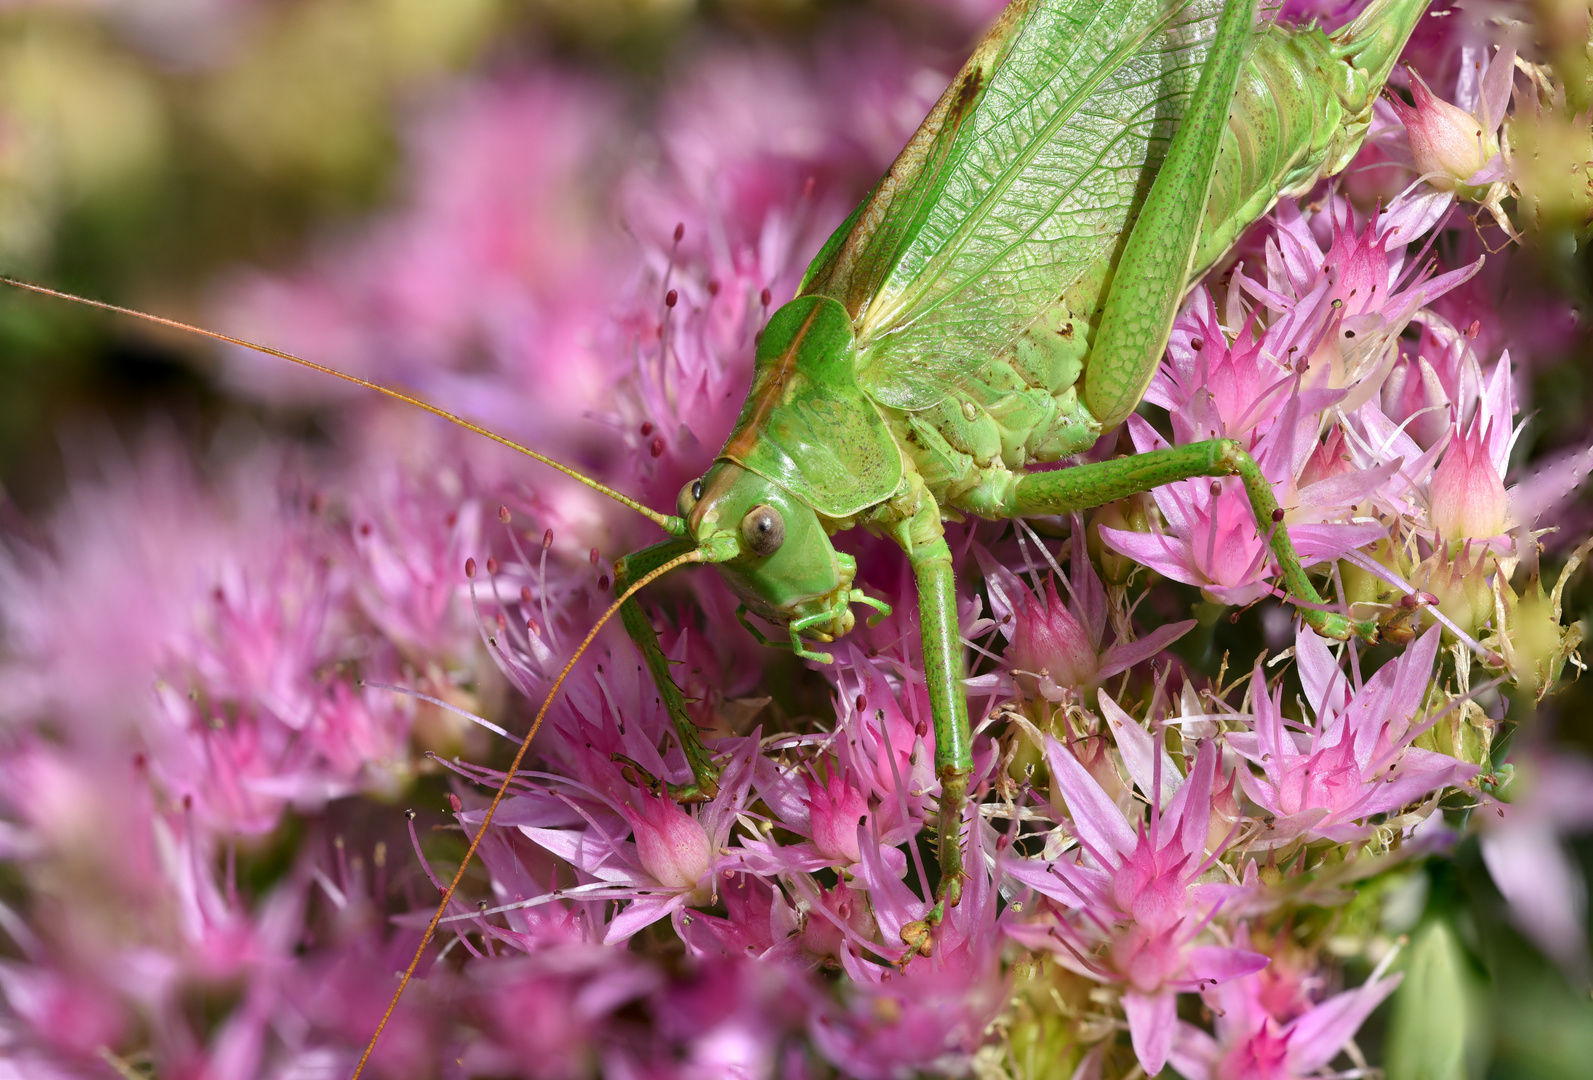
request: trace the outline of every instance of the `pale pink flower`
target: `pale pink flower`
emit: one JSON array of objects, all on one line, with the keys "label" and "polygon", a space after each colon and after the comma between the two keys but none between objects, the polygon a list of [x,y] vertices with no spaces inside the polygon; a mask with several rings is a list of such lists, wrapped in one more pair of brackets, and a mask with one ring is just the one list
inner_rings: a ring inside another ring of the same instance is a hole
[{"label": "pale pink flower", "polygon": [[1480,849],[1492,879],[1509,904],[1512,918],[1524,934],[1573,977],[1585,978],[1588,970],[1585,879],[1575,859],[1567,852],[1563,838],[1593,828],[1593,765],[1581,757],[1532,751],[1515,757],[1513,787],[1520,792],[1508,803],[1487,803],[1475,812],[1481,829]]},{"label": "pale pink flower", "polygon": [[1455,439],[1433,473],[1427,492],[1431,502],[1429,521],[1442,540],[1449,541],[1491,538],[1503,532],[1506,525],[1506,495],[1502,479],[1486,451],[1484,435],[1475,420],[1469,430]]},{"label": "pale pink flower", "polygon": [[[984,846],[988,839],[979,816],[971,815],[965,833],[965,877],[961,903],[947,909],[944,921],[931,931],[929,955],[909,951],[897,968],[859,961],[850,953],[842,954],[843,969],[850,978],[842,1008],[814,1013],[809,1032],[818,1048],[847,1074],[869,1080],[883,1080],[917,1072],[958,1073],[966,1071],[971,1054],[986,1040],[987,1027],[1004,1006],[1009,990],[1001,969],[1001,924],[998,919],[997,896]],[[922,917],[929,904],[920,901],[878,861],[865,856],[862,878],[886,941],[898,939],[901,925]]]},{"label": "pale pink flower", "polygon": [[1470,111],[1436,97],[1415,70],[1410,71],[1410,87],[1415,105],[1407,105],[1398,95],[1388,95],[1389,104],[1405,127],[1415,170],[1436,189],[1476,197],[1478,189],[1486,188],[1505,177],[1504,163],[1500,155],[1499,131],[1512,90],[1515,50],[1507,47],[1492,57],[1483,59],[1480,71],[1467,71],[1465,87],[1475,99]]},{"label": "pale pink flower", "polygon": [[1007,933],[1027,946],[1055,952],[1060,962],[1093,979],[1123,985],[1122,1001],[1137,1059],[1149,1075],[1156,1075],[1167,1061],[1175,1034],[1176,994],[1252,973],[1267,964],[1265,956],[1225,945],[1196,943],[1232,886],[1197,884],[1223,851],[1206,851],[1218,754],[1213,741],[1202,742],[1187,778],[1170,777],[1158,742],[1144,762],[1132,748],[1123,755],[1151,804],[1150,818],[1133,826],[1068,749],[1046,736],[1046,759],[1070,811],[1070,830],[1079,847],[1054,859],[1005,859],[1002,869],[1017,882],[1036,890],[1051,901],[1052,915],[1007,924]]},{"label": "pale pink flower", "polygon": [[[1107,595],[1090,559],[1082,553],[1069,558],[1069,577],[1063,580],[1069,597],[1065,603],[1058,594],[1055,574],[1047,574],[1044,592],[1029,587],[1013,572],[1002,565],[981,545],[973,549],[984,576],[992,614],[990,622],[1009,643],[1004,655],[1005,667],[1014,680],[1053,701],[1060,701],[1065,687],[1080,692],[1128,669],[1164,650],[1195,625],[1192,619],[1160,626],[1141,639],[1117,640],[1109,647],[1102,649],[1108,620]],[[1084,536],[1083,519],[1075,515],[1074,536]],[[969,629],[973,637],[982,634],[986,624],[981,621]]]},{"label": "pale pink flower", "polygon": [[722,740],[719,752],[729,754],[714,798],[689,812],[671,801],[631,787],[620,777],[620,767],[605,760],[590,771],[595,775],[607,770],[611,780],[598,792],[572,785],[560,798],[578,813],[574,826],[518,825],[522,835],[575,868],[580,884],[596,884],[604,899],[626,900],[630,903],[610,923],[603,939],[607,945],[622,942],[655,921],[712,901],[722,867],[734,864],[734,857],[720,854],[750,793],[755,740]]},{"label": "pale pink flower", "polygon": [[1344,843],[1369,834],[1368,818],[1392,812],[1476,776],[1477,766],[1410,744],[1438,718],[1422,719],[1441,631],[1435,626],[1361,686],[1352,686],[1323,640],[1302,625],[1297,631],[1295,654],[1312,722],[1302,725],[1284,719],[1280,694],[1270,691],[1259,666],[1252,679],[1252,731],[1229,734],[1227,745],[1261,770],[1259,776],[1244,768],[1239,775],[1246,795],[1270,816],[1258,844],[1284,844],[1301,837]]},{"label": "pale pink flower", "polygon": [[1402,982],[1402,973],[1382,978],[1380,972],[1362,986],[1331,997],[1292,1017],[1279,1017],[1269,1011],[1260,974],[1234,980],[1207,991],[1205,996],[1215,1017],[1216,1037],[1182,1020],[1169,1057],[1172,1065],[1187,1080],[1299,1080],[1316,1076],[1335,1059],[1368,1016]]}]

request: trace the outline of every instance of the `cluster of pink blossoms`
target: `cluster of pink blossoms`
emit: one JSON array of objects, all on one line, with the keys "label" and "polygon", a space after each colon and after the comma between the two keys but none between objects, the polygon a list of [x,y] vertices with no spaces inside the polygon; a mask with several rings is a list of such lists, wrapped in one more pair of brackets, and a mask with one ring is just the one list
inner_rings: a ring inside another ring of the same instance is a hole
[{"label": "cluster of pink blossoms", "polygon": [[[734,601],[709,573],[649,593],[649,612],[721,776],[711,800],[682,806],[664,794],[692,774],[650,678],[621,632],[605,634],[575,667],[370,1062],[378,1076],[1154,1076],[1168,1065],[1186,1080],[1272,1080],[1358,1073],[1357,1029],[1402,982],[1397,919],[1327,937],[1349,886],[1392,890],[1421,858],[1440,857],[1500,786],[1501,682],[1541,699],[1576,652],[1559,600],[1533,577],[1544,516],[1574,492],[1593,459],[1576,448],[1513,477],[1521,379],[1482,281],[1511,251],[1438,264],[1478,235],[1465,200],[1501,215],[1511,179],[1497,136],[1512,96],[1512,60],[1468,25],[1417,41],[1441,87],[1456,53],[1476,57],[1453,107],[1413,81],[1415,108],[1382,104],[1365,160],[1408,165],[1379,205],[1334,187],[1278,206],[1222,279],[1192,294],[1147,397],[1169,421],[1129,418],[1134,451],[1222,436],[1242,442],[1274,485],[1293,544],[1342,608],[1382,624],[1392,650],[1325,641],[1268,605],[1256,613],[1273,653],[1236,682],[1186,648],[1196,611],[1281,596],[1269,550],[1237,481],[1191,480],[1045,531],[1002,523],[954,527],[975,737],[962,898],[929,933],[939,791],[908,567],[885,541],[858,538],[860,574],[897,612],[841,642],[804,697],[768,686],[803,678],[735,627]],[[347,1076],[375,1026],[529,716],[612,593],[613,557],[651,539],[619,509],[488,446],[252,356],[227,368],[237,392],[273,403],[339,405],[334,449],[313,452],[241,432],[199,465],[158,437],[134,455],[95,453],[44,534],[14,541],[1,563],[0,849],[24,888],[0,907],[0,1045],[22,1075]],[[564,71],[472,81],[414,130],[408,201],[289,277],[239,275],[218,293],[223,327],[419,393],[661,507],[710,461],[741,400],[756,330],[793,291],[806,260],[908,137],[956,60],[866,26],[841,26],[810,55],[704,49],[634,133],[615,87]],[[1568,972],[1587,966],[1580,898],[1559,833],[1593,821],[1582,766],[1531,748],[1532,796],[1487,823],[1481,850],[1530,935]]]}]

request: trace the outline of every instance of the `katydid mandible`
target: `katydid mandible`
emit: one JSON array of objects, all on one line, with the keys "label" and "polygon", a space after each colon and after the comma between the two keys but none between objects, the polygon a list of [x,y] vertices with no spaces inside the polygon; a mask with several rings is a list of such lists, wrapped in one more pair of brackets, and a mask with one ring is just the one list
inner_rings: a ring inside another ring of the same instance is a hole
[{"label": "katydid mandible", "polygon": [[[818,253],[793,300],[773,314],[758,341],[752,389],[713,467],[681,492],[676,516],[655,512],[557,462],[412,397],[277,350],[97,301],[84,302],[253,348],[401,399],[529,455],[645,514],[670,536],[616,564],[616,609],[653,675],[693,777],[669,790],[683,801],[711,796],[719,770],[698,736],[651,625],[633,598],[641,586],[685,563],[716,563],[747,613],[778,627],[799,657],[829,661],[808,644],[835,641],[854,626],[853,604],[889,609],[854,585],[856,562],[830,544],[832,535],[858,525],[896,540],[907,554],[916,577],[924,664],[934,722],[941,882],[930,925],[961,896],[961,831],[972,763],[952,560],[942,523],[969,515],[991,519],[1071,513],[1188,478],[1239,476],[1300,616],[1322,635],[1375,639],[1379,628],[1327,610],[1294,552],[1269,482],[1239,444],[1220,439],[1052,472],[1026,471],[1083,452],[1133,412],[1156,369],[1184,294],[1280,196],[1301,194],[1348,163],[1369,128],[1373,105],[1427,0],[1375,0],[1339,33],[1254,24],[1253,0],[1013,0],[879,183]],[[401,994],[563,679],[597,631],[595,626],[550,690],[397,991]]]}]

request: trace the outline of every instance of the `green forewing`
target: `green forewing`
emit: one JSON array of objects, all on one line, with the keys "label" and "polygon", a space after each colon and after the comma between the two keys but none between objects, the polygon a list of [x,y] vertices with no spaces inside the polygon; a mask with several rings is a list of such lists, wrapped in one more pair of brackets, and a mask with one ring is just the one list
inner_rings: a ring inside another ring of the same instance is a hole
[{"label": "green forewing", "polygon": [[968,378],[1076,284],[1095,273],[1116,248],[1195,83],[1220,5],[1216,0],[1039,0],[1010,7],[864,208],[849,238],[811,271],[803,290],[833,296],[853,311],[864,388],[883,403],[903,409],[925,408]]},{"label": "green forewing", "polygon": [[759,337],[753,383],[735,426],[721,455],[786,488],[827,518],[845,518],[888,498],[903,478],[901,453],[877,408],[857,384],[852,321],[841,305],[825,297],[797,298],[777,311]]}]

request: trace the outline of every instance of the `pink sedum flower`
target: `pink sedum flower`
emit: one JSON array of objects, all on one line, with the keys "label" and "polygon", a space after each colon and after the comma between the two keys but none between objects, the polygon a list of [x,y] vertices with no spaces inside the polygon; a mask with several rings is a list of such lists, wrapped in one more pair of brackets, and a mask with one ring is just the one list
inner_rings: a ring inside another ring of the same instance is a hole
[{"label": "pink sedum flower", "polygon": [[[1196,625],[1192,619],[1164,625],[1139,639],[1117,640],[1103,649],[1108,621],[1108,597],[1090,559],[1084,554],[1069,557],[1069,576],[1062,580],[1068,594],[1065,603],[1057,591],[1057,576],[1048,574],[1043,591],[1031,588],[981,546],[973,548],[986,582],[995,627],[1009,643],[1004,656],[1005,667],[1023,691],[1060,702],[1065,690],[1079,693],[1161,652]],[[1083,517],[1074,516],[1074,536],[1084,536]],[[975,623],[970,635],[976,636],[989,624]]]},{"label": "pink sedum flower", "polygon": [[1441,630],[1435,626],[1359,688],[1352,687],[1323,640],[1303,625],[1297,630],[1296,657],[1313,723],[1301,726],[1283,718],[1280,693],[1269,691],[1263,671],[1258,666],[1252,681],[1252,731],[1229,734],[1227,745],[1261,770],[1259,776],[1246,769],[1238,773],[1246,795],[1273,818],[1260,844],[1282,844],[1301,838],[1345,843],[1369,834],[1366,818],[1394,811],[1473,777],[1478,767],[1410,744],[1436,720],[1417,723],[1431,683]]},{"label": "pink sedum flower", "polygon": [[1205,993],[1215,1019],[1215,1037],[1188,1023],[1180,1022],[1169,1060],[1185,1080],[1300,1080],[1315,1076],[1337,1056],[1372,1011],[1398,987],[1403,976],[1381,977],[1380,972],[1361,987],[1335,995],[1292,1018],[1278,1017],[1269,1012],[1261,973],[1223,984]]},{"label": "pink sedum flower", "polygon": [[638,797],[639,810],[620,804],[622,812],[632,826],[637,855],[643,868],[666,888],[685,892],[689,902],[704,903],[712,893],[712,883],[703,881],[712,868],[712,853],[709,838],[696,818],[685,812],[673,799],[644,794]]},{"label": "pink sedum flower", "polygon": [[1586,882],[1575,858],[1567,851],[1564,838],[1593,828],[1593,764],[1579,756],[1528,751],[1514,759],[1516,796],[1509,804],[1496,804],[1478,811],[1483,826],[1479,850],[1494,882],[1508,902],[1512,919],[1525,935],[1574,978],[1585,979],[1589,968],[1586,928]]},{"label": "pink sedum flower", "polygon": [[1053,903],[1053,915],[1007,925],[1007,933],[1023,944],[1056,953],[1062,963],[1094,979],[1119,985],[1136,1056],[1148,1075],[1156,1075],[1168,1059],[1176,1029],[1176,994],[1258,971],[1268,960],[1260,954],[1219,944],[1197,944],[1198,938],[1232,887],[1198,883],[1222,851],[1206,853],[1218,754],[1213,741],[1202,742],[1188,777],[1178,780],[1158,743],[1144,758],[1133,748],[1124,753],[1138,784],[1151,800],[1151,818],[1133,828],[1087,770],[1060,744],[1046,736],[1046,759],[1066,801],[1078,848],[1054,859],[1007,859],[1002,866],[1012,879],[1039,892]]}]

